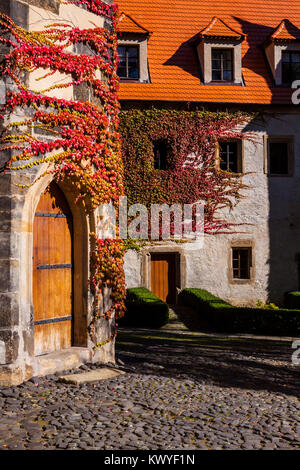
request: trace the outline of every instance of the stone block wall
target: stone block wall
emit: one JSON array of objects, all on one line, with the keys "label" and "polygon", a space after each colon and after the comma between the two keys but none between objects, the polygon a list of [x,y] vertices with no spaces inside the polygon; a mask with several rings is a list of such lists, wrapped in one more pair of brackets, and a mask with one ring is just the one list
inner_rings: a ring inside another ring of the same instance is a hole
[{"label": "stone block wall", "polygon": [[[51,181],[52,176],[46,175],[29,189],[22,190],[16,185],[30,183],[45,171],[46,166],[23,171],[11,171],[5,174],[0,173],[0,385],[18,384],[41,372],[46,373],[45,361],[42,367],[38,358],[34,356],[34,318],[32,294],[32,268],[33,220],[35,209],[44,190]],[[66,182],[62,188],[76,220],[82,230],[82,240],[77,239],[76,246],[82,269],[76,276],[74,288],[77,294],[76,307],[76,315],[82,319],[85,313],[84,332],[80,335],[86,338],[83,345],[74,348],[75,365],[80,360],[114,362],[114,341],[104,346],[94,354],[93,349],[94,344],[88,333],[88,323],[91,319],[94,299],[88,287],[89,267],[89,233],[95,230],[96,214],[92,212],[88,214],[74,203],[75,198],[70,185]],[[104,19],[73,5],[61,6],[57,0],[0,0],[0,11],[8,15],[18,24],[27,29],[41,29],[52,20],[65,18],[73,24],[76,20],[80,26],[85,24],[90,26],[90,20],[103,27]],[[104,341],[113,331],[114,325],[113,321],[98,324],[96,342]],[[71,356],[64,355],[62,360],[55,361],[62,367],[72,365]],[[3,151],[0,155],[0,169],[11,156]],[[109,307],[109,292],[103,302],[105,312]],[[8,90],[15,86],[7,79],[4,86]],[[13,116],[12,119],[21,120],[25,117],[21,110],[19,116]],[[23,80],[33,79],[28,76]],[[6,53],[3,49],[0,53]]]}]

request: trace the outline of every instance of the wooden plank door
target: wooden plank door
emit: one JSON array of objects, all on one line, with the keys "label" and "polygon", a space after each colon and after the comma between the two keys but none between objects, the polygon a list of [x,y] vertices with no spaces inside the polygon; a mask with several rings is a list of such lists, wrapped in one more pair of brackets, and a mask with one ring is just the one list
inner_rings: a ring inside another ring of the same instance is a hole
[{"label": "wooden plank door", "polygon": [[40,355],[71,346],[72,336],[72,216],[66,200],[62,192],[55,183],[51,183],[43,194],[37,207],[34,219],[33,234],[33,290],[34,324],[35,355]]},{"label": "wooden plank door", "polygon": [[152,253],[151,256],[151,291],[158,297],[162,300],[170,304],[176,304],[176,254],[172,253]]}]

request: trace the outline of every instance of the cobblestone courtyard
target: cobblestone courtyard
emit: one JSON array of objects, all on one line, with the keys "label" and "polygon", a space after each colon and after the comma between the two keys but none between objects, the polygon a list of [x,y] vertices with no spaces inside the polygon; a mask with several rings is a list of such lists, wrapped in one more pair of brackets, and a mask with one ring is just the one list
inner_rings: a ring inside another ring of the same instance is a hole
[{"label": "cobblestone courtyard", "polygon": [[[300,449],[300,434],[299,367],[291,363],[291,344],[286,342],[201,335],[188,332],[123,330],[118,334],[117,355],[119,367],[127,373],[111,380],[77,386],[59,382],[59,374],[32,380],[22,385],[9,388],[0,388],[0,449],[96,449],[100,450],[143,449],[157,450],[206,449]],[[86,365],[80,369],[84,371],[91,368]]]}]

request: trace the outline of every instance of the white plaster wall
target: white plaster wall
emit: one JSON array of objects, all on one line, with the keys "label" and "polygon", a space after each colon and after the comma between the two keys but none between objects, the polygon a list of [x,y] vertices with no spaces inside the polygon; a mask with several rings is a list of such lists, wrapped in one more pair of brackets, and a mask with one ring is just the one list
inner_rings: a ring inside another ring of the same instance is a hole
[{"label": "white plaster wall", "polygon": [[[62,5],[60,7],[60,16],[56,15],[52,12],[30,5],[29,8],[29,16],[28,18],[29,30],[34,31],[41,31],[46,27],[54,23],[59,23],[68,24],[72,27],[79,27],[83,29],[87,29],[95,27],[103,27],[104,23],[104,18],[78,7],[74,5]],[[69,83],[73,80],[69,75],[58,72],[39,81],[39,79],[51,71],[50,70],[41,68],[31,73],[29,79],[29,88],[38,92],[45,90],[54,85],[61,85]],[[66,88],[56,89],[45,92],[45,95],[58,98],[69,100],[73,99],[73,86],[71,85]],[[71,49],[69,48],[65,50],[71,51]],[[99,78],[101,78],[100,71],[99,73]]]},{"label": "white plaster wall", "polygon": [[[244,142],[244,172],[249,174],[243,176],[243,182],[250,187],[242,193],[246,195],[232,211],[224,210],[219,214],[232,222],[240,224],[246,223],[252,225],[239,225],[232,234],[206,235],[203,248],[193,251],[185,250],[184,245],[179,246],[186,261],[186,271],[182,277],[182,287],[194,287],[203,288],[237,305],[255,305],[258,300],[265,301],[271,300],[281,302],[285,291],[298,289],[298,277],[295,257],[300,250],[300,115],[296,108],[294,114],[277,114],[265,116],[265,123],[254,123],[247,126],[246,131],[252,131],[256,139]],[[294,136],[294,175],[290,177],[269,177],[264,171],[265,150],[264,145],[264,138],[267,134],[273,136]],[[239,242],[242,247],[244,242],[253,244],[253,279],[240,282],[233,281],[230,276],[232,243]],[[142,282],[141,276],[132,273],[139,273],[132,254],[125,258],[125,272],[128,285],[133,286],[133,282]],[[174,251],[180,251],[174,247]]]},{"label": "white plaster wall", "polygon": [[126,253],[124,259],[124,266],[126,278],[126,287],[128,288],[137,287],[141,285],[141,257],[140,253],[135,250],[130,249]]}]

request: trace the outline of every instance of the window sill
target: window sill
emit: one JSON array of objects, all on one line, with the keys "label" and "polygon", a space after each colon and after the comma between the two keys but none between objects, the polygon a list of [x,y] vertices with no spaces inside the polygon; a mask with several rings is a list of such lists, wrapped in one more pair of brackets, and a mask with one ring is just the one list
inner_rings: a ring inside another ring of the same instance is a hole
[{"label": "window sill", "polygon": [[255,279],[249,278],[251,279],[242,279],[232,278],[232,276],[229,280],[229,283],[233,285],[233,284],[237,285],[252,284],[253,284],[254,280]]},{"label": "window sill", "polygon": [[278,83],[274,85],[274,87],[279,88],[293,89],[292,88],[292,84],[280,83]]},{"label": "window sill", "polygon": [[225,170],[223,170],[219,168],[219,172],[225,173],[231,175],[231,176],[240,177],[244,176],[247,173],[241,172],[233,172]]},{"label": "window sill", "polygon": [[244,83],[238,83],[231,81],[210,81],[212,82],[207,82],[203,84],[206,86],[246,86],[242,84]]},{"label": "window sill", "polygon": [[294,176],[293,174],[268,174],[267,176],[271,178],[290,178]]},{"label": "window sill", "polygon": [[123,78],[119,78],[121,84],[122,83],[143,83],[139,80],[141,79],[131,79]]}]

